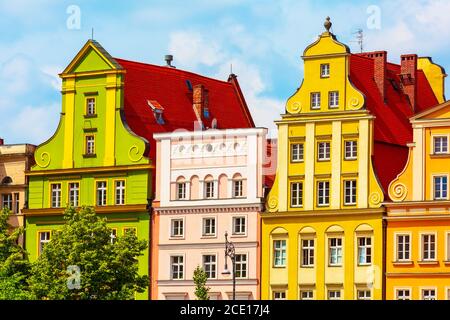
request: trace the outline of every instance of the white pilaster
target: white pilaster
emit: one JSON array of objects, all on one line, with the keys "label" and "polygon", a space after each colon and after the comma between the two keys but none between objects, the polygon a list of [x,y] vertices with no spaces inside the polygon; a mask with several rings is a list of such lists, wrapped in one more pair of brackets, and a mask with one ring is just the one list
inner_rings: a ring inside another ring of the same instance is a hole
[{"label": "white pilaster", "polygon": [[247,138],[247,178],[246,176],[247,182],[247,191],[246,189],[248,199],[255,199],[256,202],[257,194],[258,189],[256,176],[257,172],[257,167],[256,169],[257,161],[257,135],[248,135]]},{"label": "white pilaster", "polygon": [[171,146],[170,139],[161,139],[161,145],[160,149],[161,153],[160,160],[161,158],[160,170],[161,174],[160,181],[160,191],[161,189],[160,195],[161,199],[160,200],[162,206],[168,205],[170,200],[171,186],[170,162],[171,156]]}]

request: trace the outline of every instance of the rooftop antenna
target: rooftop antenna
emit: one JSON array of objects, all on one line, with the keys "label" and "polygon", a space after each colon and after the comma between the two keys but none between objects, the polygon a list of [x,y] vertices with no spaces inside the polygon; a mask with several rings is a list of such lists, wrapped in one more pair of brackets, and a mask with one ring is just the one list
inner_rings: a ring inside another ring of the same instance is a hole
[{"label": "rooftop antenna", "polygon": [[230,65],[230,74],[233,74],[233,67],[231,62]]},{"label": "rooftop antenna", "polygon": [[92,28],[91,31],[91,40],[94,40],[94,28]]},{"label": "rooftop antenna", "polygon": [[363,46],[364,42],[364,38],[363,31],[362,29],[359,29],[355,32],[351,34],[356,34],[356,41],[350,41],[353,42],[357,42],[360,48],[360,53],[362,53],[364,48]]}]

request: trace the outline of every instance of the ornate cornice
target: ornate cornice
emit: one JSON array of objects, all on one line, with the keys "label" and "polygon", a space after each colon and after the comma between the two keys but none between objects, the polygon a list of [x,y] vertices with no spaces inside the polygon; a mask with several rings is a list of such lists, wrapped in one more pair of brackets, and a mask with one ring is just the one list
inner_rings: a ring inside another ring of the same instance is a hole
[{"label": "ornate cornice", "polygon": [[217,206],[204,206],[186,207],[158,207],[154,208],[155,213],[168,215],[173,214],[192,214],[215,213],[231,213],[252,212],[256,211],[261,212],[263,209],[263,203],[256,203],[252,204],[246,204],[238,205],[240,204]]}]

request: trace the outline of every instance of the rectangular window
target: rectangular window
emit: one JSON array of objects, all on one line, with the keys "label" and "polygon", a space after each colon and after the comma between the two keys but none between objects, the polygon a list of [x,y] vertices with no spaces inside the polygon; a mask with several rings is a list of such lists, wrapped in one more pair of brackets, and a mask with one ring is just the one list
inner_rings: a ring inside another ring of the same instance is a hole
[{"label": "rectangular window", "polygon": [[20,210],[20,204],[19,197],[19,193],[14,193],[14,213],[19,214]]},{"label": "rectangular window", "polygon": [[96,205],[99,206],[106,206],[107,202],[107,182],[105,181],[97,181],[96,186]]},{"label": "rectangular window", "polygon": [[291,144],[291,161],[294,162],[302,162],[304,159],[304,145],[301,143],[297,144]]},{"label": "rectangular window", "polygon": [[110,240],[111,244],[115,243],[117,236],[117,229],[111,229]]},{"label": "rectangular window", "polygon": [[203,236],[215,236],[216,234],[216,219],[214,218],[204,218],[203,221]]},{"label": "rectangular window", "polygon": [[447,199],[448,185],[447,176],[435,176],[434,179],[434,199],[437,200],[445,200]]},{"label": "rectangular window", "polygon": [[314,239],[303,239],[302,241],[301,239],[302,249],[302,266],[305,267],[310,267],[314,266]]},{"label": "rectangular window", "polygon": [[328,300],[340,300],[341,298],[341,291],[339,290],[328,290]]},{"label": "rectangular window", "polygon": [[339,105],[339,92],[337,91],[332,91],[330,92],[329,93],[329,108],[337,108]]},{"label": "rectangular window", "polygon": [[115,204],[118,205],[124,205],[125,203],[125,180],[117,180],[119,181],[115,181]]},{"label": "rectangular window", "polygon": [[311,109],[320,109],[321,103],[321,96],[319,92],[313,92],[315,93],[311,93]]},{"label": "rectangular window", "polygon": [[183,237],[184,235],[184,220],[182,219],[172,219],[171,222],[171,237]]},{"label": "rectangular window", "polygon": [[328,64],[321,64],[320,67],[321,74],[321,78],[326,78],[330,76],[330,65]]},{"label": "rectangular window", "polygon": [[286,300],[286,292],[284,291],[274,291],[273,294],[273,300]]},{"label": "rectangular window", "polygon": [[56,184],[51,184],[51,206],[52,208],[56,208],[61,207],[61,184],[59,183],[54,183]]},{"label": "rectangular window", "polygon": [[446,236],[446,242],[447,240],[446,246],[447,244],[446,248],[447,250],[446,257],[446,262],[449,262],[450,260],[450,233],[447,233]]},{"label": "rectangular window", "polygon": [[171,259],[171,276],[172,280],[183,280],[184,278],[184,257],[182,256],[172,256]]},{"label": "rectangular window", "polygon": [[356,203],[356,180],[346,180],[348,181],[344,181],[344,201],[345,205],[355,205]]},{"label": "rectangular window", "polygon": [[85,138],[85,154],[87,155],[91,155],[95,154],[95,137],[92,135],[87,135]]},{"label": "rectangular window", "polygon": [[422,289],[422,300],[436,300],[436,290],[434,289]]},{"label": "rectangular window", "polygon": [[370,265],[372,262],[372,258],[371,260],[372,254],[372,250],[371,237],[359,237],[358,239],[357,237],[358,247],[358,264],[361,265]]},{"label": "rectangular window", "polygon": [[301,182],[294,182],[296,183],[291,183],[291,207],[301,207],[302,205],[303,185],[303,183]]},{"label": "rectangular window", "polygon": [[302,290],[300,293],[300,299],[303,300],[313,300],[313,291],[311,290]]},{"label": "rectangular window", "polygon": [[410,259],[410,236],[408,235],[397,235],[397,261],[409,261]]},{"label": "rectangular window", "polygon": [[87,98],[86,101],[86,114],[89,115],[95,115],[95,98]]},{"label": "rectangular window", "polygon": [[410,290],[408,289],[397,289],[396,292],[396,299],[399,300],[410,300]]},{"label": "rectangular window", "polygon": [[215,279],[216,277],[216,256],[214,255],[203,255],[203,268],[209,280],[210,279]]},{"label": "rectangular window", "polygon": [[78,207],[79,205],[79,190],[80,192],[79,183],[77,182],[72,182],[74,183],[69,183],[69,199],[70,205],[74,207]]},{"label": "rectangular window", "polygon": [[13,199],[12,194],[3,194],[2,197],[2,208],[6,208],[12,211],[13,207],[12,209],[13,203]]},{"label": "rectangular window", "polygon": [[345,160],[353,160],[357,159],[357,141],[345,141]]},{"label": "rectangular window", "polygon": [[40,255],[42,253],[45,246],[50,240],[50,236],[51,236],[49,231],[44,231],[46,232],[39,232],[38,235],[39,239],[39,243],[38,254]]},{"label": "rectangular window", "polygon": [[357,300],[371,300],[371,291],[369,290],[357,290]]},{"label": "rectangular window", "polygon": [[234,180],[233,183],[233,197],[238,198],[243,196],[243,181],[241,180]]},{"label": "rectangular window", "polygon": [[328,206],[329,204],[329,191],[330,193],[329,186],[329,181],[319,181],[318,183],[317,198],[319,207],[320,206]]},{"label": "rectangular window", "polygon": [[422,260],[430,260],[432,261],[436,259],[436,248],[435,235],[433,234],[424,234],[420,237],[422,237]]},{"label": "rectangular window", "polygon": [[214,198],[214,182],[212,181],[207,181],[209,182],[205,182],[205,196],[207,199]]},{"label": "rectangular window", "polygon": [[330,160],[330,156],[331,146],[330,142],[319,142],[318,145],[318,160],[321,161],[328,161]]},{"label": "rectangular window", "polygon": [[277,267],[285,267],[286,265],[286,240],[275,240],[273,241],[274,253],[274,266]]},{"label": "rectangular window", "polygon": [[448,152],[448,138],[445,136],[441,136],[437,137],[434,137],[434,143],[433,141],[434,149],[434,154],[447,154]]},{"label": "rectangular window", "polygon": [[245,254],[236,254],[235,257],[235,270],[236,278],[247,278],[247,255]]},{"label": "rectangular window", "polygon": [[187,186],[185,182],[181,182],[183,183],[177,183],[177,199],[180,200],[186,199],[187,191]]},{"label": "rectangular window", "polygon": [[246,233],[246,217],[233,217],[233,234],[236,235],[245,235]]},{"label": "rectangular window", "polygon": [[332,266],[341,266],[342,264],[342,238],[330,238],[329,241],[329,265]]}]

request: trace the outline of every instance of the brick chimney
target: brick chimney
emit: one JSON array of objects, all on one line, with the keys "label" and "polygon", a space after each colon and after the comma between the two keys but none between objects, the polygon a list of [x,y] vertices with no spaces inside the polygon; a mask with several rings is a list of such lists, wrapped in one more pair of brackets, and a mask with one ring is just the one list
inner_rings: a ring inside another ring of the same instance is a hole
[{"label": "brick chimney", "polygon": [[410,54],[406,55],[401,55],[401,72],[400,77],[403,89],[404,94],[408,96],[412,110],[414,113],[416,105],[417,87],[416,83],[417,73],[417,64],[418,56],[415,54]]},{"label": "brick chimney", "polygon": [[374,52],[366,52],[359,55],[364,56],[370,58],[374,60],[374,80],[379,90],[381,96],[384,102],[386,95],[386,90],[387,68],[386,69],[387,62],[387,51],[376,51]]},{"label": "brick chimney", "polygon": [[205,86],[201,84],[200,84],[193,86],[193,108],[196,115],[197,119],[198,122],[203,123],[203,119],[207,118],[209,115],[208,104],[209,106],[209,93]]},{"label": "brick chimney", "polygon": [[4,145],[4,139],[2,138],[0,138],[0,146],[3,145]]}]

